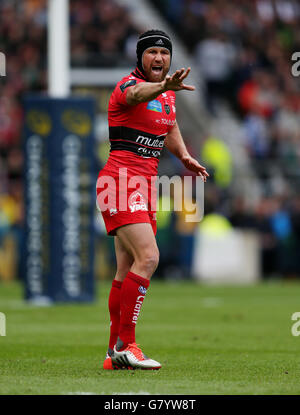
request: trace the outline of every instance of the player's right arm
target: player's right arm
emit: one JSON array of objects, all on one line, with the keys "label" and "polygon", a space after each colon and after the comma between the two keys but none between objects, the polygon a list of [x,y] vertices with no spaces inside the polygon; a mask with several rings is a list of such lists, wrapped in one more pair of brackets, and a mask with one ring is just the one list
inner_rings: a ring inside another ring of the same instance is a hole
[{"label": "player's right arm", "polygon": [[183,81],[188,75],[190,71],[190,67],[186,71],[183,67],[182,69],[176,71],[172,76],[168,75],[166,77],[163,81],[159,82],[141,82],[129,88],[128,89],[126,97],[126,100],[129,105],[133,106],[143,102],[147,102],[153,100],[160,95],[160,94],[169,90],[177,91],[182,90],[188,90],[192,91],[195,90],[195,86],[185,85]]}]

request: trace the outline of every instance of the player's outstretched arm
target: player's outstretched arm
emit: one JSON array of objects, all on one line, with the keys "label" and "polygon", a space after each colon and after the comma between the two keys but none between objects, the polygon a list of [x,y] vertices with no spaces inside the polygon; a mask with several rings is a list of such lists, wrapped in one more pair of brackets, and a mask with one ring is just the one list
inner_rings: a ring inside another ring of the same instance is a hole
[{"label": "player's outstretched arm", "polygon": [[200,165],[200,163],[190,155],[187,149],[183,139],[179,128],[177,123],[177,121],[166,137],[165,141],[165,145],[168,149],[171,152],[178,158],[179,158],[184,165],[187,169],[194,172],[198,175],[201,176],[203,181],[206,182],[207,178],[209,175],[204,166]]},{"label": "player's outstretched arm", "polygon": [[170,75],[167,75],[163,81],[159,82],[141,82],[133,86],[129,87],[127,92],[126,99],[127,103],[133,106],[143,102],[147,102],[153,100],[162,93],[168,90],[178,91],[183,90],[187,90],[191,91],[196,90],[194,86],[184,84],[183,81],[188,75],[191,69],[189,68],[186,70],[183,68]]}]

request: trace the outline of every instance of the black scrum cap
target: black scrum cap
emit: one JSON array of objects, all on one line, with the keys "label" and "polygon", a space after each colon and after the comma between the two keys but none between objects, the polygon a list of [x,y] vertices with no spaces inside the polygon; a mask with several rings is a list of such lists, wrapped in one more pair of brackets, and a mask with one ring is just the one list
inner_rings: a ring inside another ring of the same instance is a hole
[{"label": "black scrum cap", "polygon": [[137,66],[140,71],[144,73],[142,62],[143,53],[144,53],[146,49],[153,47],[162,47],[168,49],[172,59],[172,44],[169,36],[165,32],[158,30],[150,30],[140,35],[137,44],[136,52],[137,56]]}]

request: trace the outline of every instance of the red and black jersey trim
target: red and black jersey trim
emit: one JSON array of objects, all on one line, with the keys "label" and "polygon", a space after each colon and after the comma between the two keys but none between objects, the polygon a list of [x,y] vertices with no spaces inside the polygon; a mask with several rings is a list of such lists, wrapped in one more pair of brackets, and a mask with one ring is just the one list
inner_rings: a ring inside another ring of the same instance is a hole
[{"label": "red and black jersey trim", "polygon": [[117,150],[124,150],[132,152],[140,156],[145,157],[154,157],[159,159],[164,143],[165,135],[158,136],[139,130],[123,126],[115,126],[113,127],[109,127],[109,137],[111,146],[110,151]]},{"label": "red and black jersey trim", "polygon": [[146,78],[144,74],[137,68],[131,73],[131,75],[140,79],[146,80]]}]

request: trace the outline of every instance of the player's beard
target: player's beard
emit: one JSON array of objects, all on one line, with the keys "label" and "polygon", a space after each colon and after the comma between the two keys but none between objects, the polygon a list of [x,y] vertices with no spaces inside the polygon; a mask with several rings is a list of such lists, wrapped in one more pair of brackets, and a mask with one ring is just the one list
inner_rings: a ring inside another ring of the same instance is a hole
[{"label": "player's beard", "polygon": [[170,66],[166,66],[162,65],[162,70],[159,74],[158,72],[157,74],[152,71],[152,68],[148,68],[150,69],[146,72],[145,73],[148,80],[148,81],[153,82],[160,82],[164,80],[169,71]]}]

